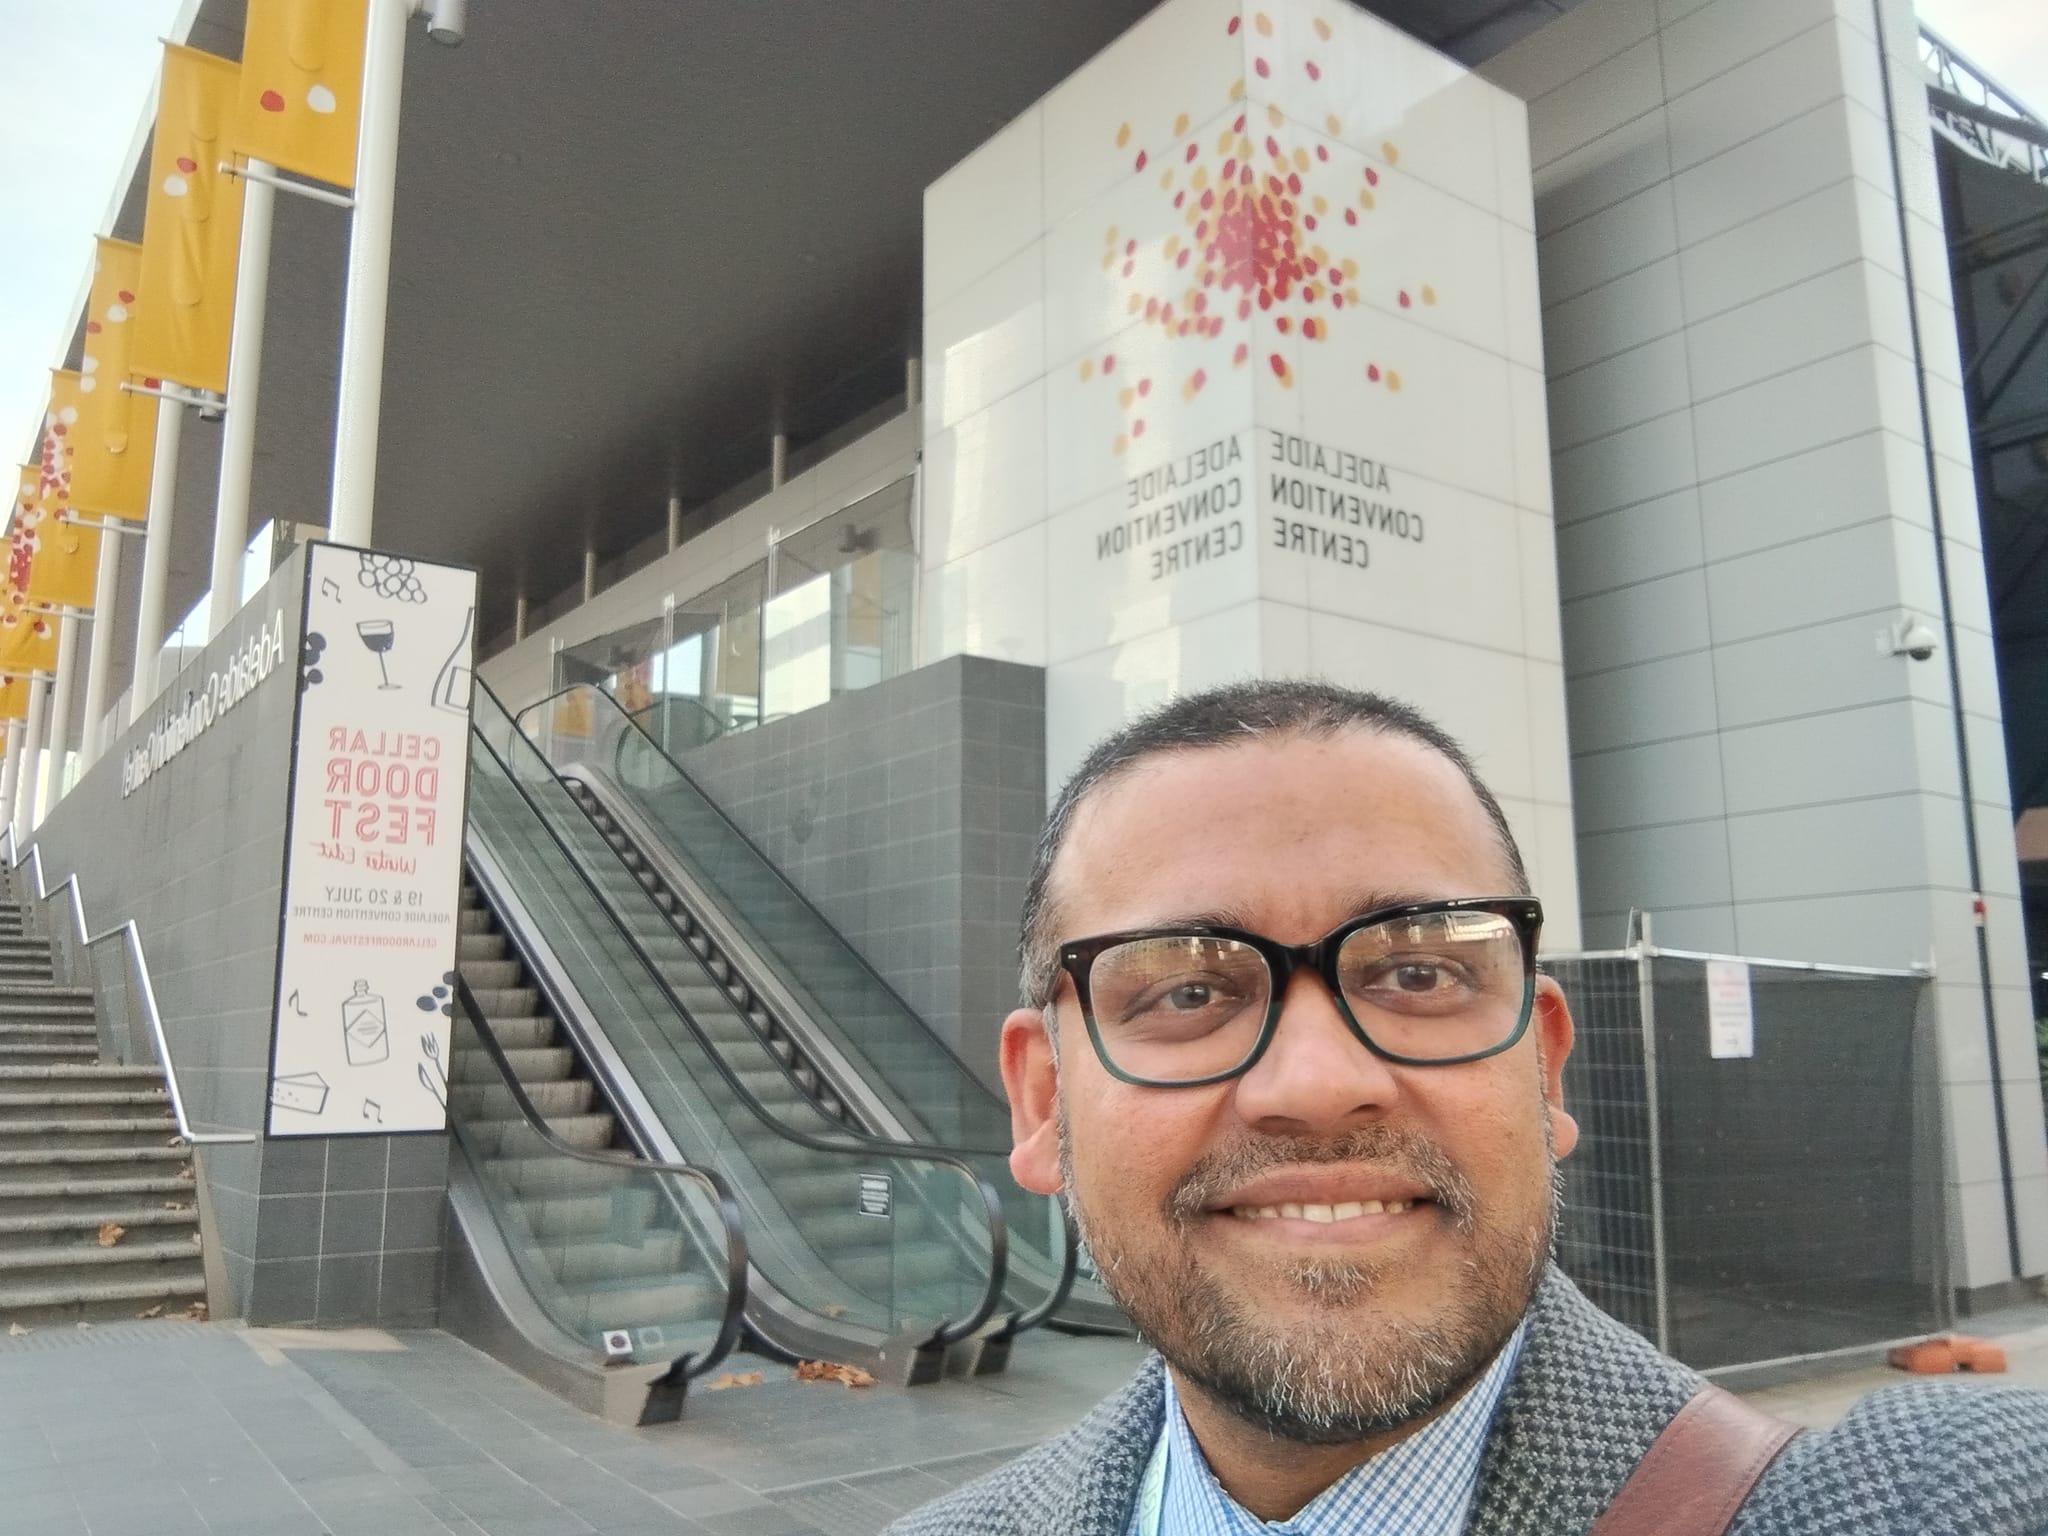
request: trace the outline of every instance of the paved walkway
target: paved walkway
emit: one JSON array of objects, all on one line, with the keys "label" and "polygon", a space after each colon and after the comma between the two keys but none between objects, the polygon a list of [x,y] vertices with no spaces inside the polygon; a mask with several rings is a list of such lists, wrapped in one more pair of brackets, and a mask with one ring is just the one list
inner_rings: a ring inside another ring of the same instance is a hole
[{"label": "paved walkway", "polygon": [[[141,1322],[0,1338],[0,1536],[694,1536],[871,1536],[892,1518],[1062,1428],[1128,1376],[1141,1352],[1128,1341],[1033,1338],[1020,1343],[1008,1375],[913,1390],[798,1384],[770,1365],[765,1386],[694,1395],[683,1424],[638,1431],[614,1428],[585,1416],[444,1333],[294,1333],[175,1322]],[[1756,1393],[1772,1410],[1811,1424],[1828,1423],[1862,1392],[1902,1378],[1876,1369]],[[1999,1381],[2048,1386],[2048,1311],[2010,1318],[2003,1337],[2014,1369]]]}]

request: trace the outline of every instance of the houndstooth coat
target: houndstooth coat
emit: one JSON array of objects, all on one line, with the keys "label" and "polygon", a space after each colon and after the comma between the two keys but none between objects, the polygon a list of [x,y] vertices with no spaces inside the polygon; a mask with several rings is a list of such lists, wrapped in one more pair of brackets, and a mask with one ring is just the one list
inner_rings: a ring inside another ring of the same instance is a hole
[{"label": "houndstooth coat", "polygon": [[[1762,1479],[1732,1526],[1730,1536],[2048,1536],[2048,1393],[1929,1384],[1892,1387],[1865,1397],[1835,1429],[1801,1435]],[[1524,1351],[1490,1434],[1466,1536],[1582,1536],[1702,1380],[1596,1309],[1554,1268],[1532,1304]],[[894,1524],[884,1536],[1124,1536],[1163,1412],[1162,1366],[1155,1355],[1128,1387],[1096,1407],[1075,1429]]]}]

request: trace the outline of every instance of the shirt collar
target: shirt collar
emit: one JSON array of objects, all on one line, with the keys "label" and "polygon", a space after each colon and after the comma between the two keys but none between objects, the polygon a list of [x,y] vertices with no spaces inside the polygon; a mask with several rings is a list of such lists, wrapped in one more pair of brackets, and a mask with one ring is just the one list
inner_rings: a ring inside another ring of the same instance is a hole
[{"label": "shirt collar", "polygon": [[1421,1430],[1352,1469],[1287,1521],[1264,1524],[1221,1489],[1184,1418],[1170,1372],[1166,1373],[1164,1433],[1167,1462],[1160,1521],[1161,1536],[1249,1536],[1253,1533],[1284,1533],[1289,1536],[1365,1536],[1379,1532],[1416,1536],[1454,1536],[1461,1530],[1475,1490],[1485,1444],[1497,1408],[1520,1358],[1527,1322],[1517,1327],[1485,1372],[1446,1411]]}]

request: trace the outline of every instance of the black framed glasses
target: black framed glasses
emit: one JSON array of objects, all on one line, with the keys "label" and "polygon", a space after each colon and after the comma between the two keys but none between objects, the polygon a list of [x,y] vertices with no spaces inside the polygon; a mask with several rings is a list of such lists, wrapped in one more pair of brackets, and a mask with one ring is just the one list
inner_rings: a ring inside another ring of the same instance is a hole
[{"label": "black framed glasses", "polygon": [[1225,1081],[1247,1072],[1267,1049],[1277,1028],[1287,987],[1299,967],[1318,973],[1360,1044],[1384,1060],[1405,1065],[1452,1065],[1480,1060],[1511,1048],[1525,1033],[1532,1011],[1541,904],[1530,896],[1434,900],[1380,909],[1351,918],[1315,942],[1292,946],[1246,930],[1214,926],[1126,931],[1073,940],[1059,947],[1059,966],[1072,980],[1093,1047],[1107,1072],[1137,1087],[1196,1087]]}]

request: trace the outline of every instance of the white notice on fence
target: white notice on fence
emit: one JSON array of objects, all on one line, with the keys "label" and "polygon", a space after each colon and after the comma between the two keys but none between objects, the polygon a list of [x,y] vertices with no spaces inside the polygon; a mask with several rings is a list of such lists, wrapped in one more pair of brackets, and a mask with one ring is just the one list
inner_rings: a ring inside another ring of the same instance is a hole
[{"label": "white notice on fence", "polygon": [[1745,961],[1711,960],[1706,963],[1706,981],[1711,1056],[1716,1059],[1741,1059],[1754,1057],[1754,1022],[1750,967]]},{"label": "white notice on fence", "polygon": [[453,984],[459,923],[476,576],[473,571],[331,545],[309,546],[274,1026],[269,1135],[276,1137],[440,1131],[445,1128]]}]

